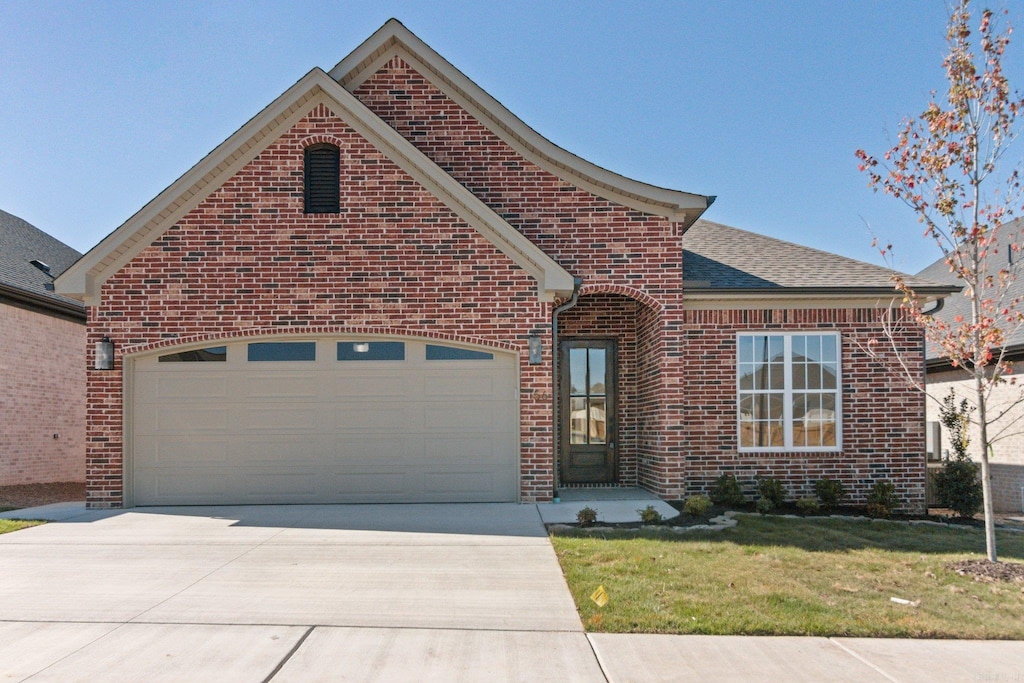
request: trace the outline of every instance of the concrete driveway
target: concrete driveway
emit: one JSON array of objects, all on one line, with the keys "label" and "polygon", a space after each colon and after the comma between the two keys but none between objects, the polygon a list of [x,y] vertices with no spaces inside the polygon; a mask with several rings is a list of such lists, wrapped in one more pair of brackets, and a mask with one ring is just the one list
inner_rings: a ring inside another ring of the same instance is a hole
[{"label": "concrete driveway", "polygon": [[525,680],[592,681],[605,679],[583,630],[535,506],[507,504],[472,505],[286,506],[158,508],[95,512],[0,537],[0,680],[215,680],[219,681],[364,680]]}]

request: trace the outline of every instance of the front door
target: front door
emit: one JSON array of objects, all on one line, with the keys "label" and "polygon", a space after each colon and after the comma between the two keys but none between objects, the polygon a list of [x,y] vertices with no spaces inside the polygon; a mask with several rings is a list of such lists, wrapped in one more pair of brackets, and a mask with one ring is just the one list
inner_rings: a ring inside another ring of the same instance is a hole
[{"label": "front door", "polygon": [[566,484],[611,483],[616,481],[617,466],[616,449],[616,349],[614,340],[570,339],[560,343],[560,401],[561,481]]}]

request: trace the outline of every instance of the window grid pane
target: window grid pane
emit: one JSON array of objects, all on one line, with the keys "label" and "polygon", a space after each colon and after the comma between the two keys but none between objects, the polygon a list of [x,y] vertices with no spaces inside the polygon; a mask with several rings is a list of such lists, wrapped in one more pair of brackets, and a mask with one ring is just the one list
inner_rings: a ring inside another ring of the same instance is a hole
[{"label": "window grid pane", "polygon": [[837,406],[839,397],[838,338],[836,334],[795,334],[791,335],[740,335],[737,344],[737,383],[739,442],[741,448],[794,449],[833,448],[837,446]]}]

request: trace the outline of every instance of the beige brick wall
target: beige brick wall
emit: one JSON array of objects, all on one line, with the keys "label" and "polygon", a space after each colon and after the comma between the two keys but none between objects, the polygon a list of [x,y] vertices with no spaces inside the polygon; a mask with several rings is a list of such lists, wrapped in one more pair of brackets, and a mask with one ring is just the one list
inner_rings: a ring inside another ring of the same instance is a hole
[{"label": "beige brick wall", "polygon": [[11,485],[63,481],[85,481],[85,357],[86,329],[84,325],[0,303],[0,485]]},{"label": "beige brick wall", "polygon": [[[992,467],[993,503],[996,511],[1005,512],[1022,511],[1021,488],[1024,484],[1024,404],[1010,407],[1024,395],[1024,384],[1008,385],[996,387],[987,405],[990,414],[996,414],[1010,408],[1005,417],[989,427],[990,438],[994,435],[1004,434],[994,445],[990,460]],[[927,421],[939,421],[939,402],[953,389],[959,397],[966,398],[973,404],[973,382],[960,370],[951,370],[929,375],[928,384]],[[974,424],[969,433],[971,441],[969,449],[972,455],[980,439],[978,427]],[[942,428],[942,451],[952,453],[947,429]],[[1015,363],[1015,376],[1024,371],[1024,363]]]}]

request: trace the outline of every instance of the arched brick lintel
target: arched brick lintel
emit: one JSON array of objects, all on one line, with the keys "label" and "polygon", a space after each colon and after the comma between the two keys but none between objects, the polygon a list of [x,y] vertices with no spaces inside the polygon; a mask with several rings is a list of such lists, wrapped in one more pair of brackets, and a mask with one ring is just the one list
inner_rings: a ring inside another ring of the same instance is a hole
[{"label": "arched brick lintel", "polygon": [[181,337],[159,340],[136,345],[128,345],[120,347],[120,356],[141,355],[152,351],[174,347],[198,345],[218,342],[222,343],[254,338],[263,338],[279,336],[299,337],[346,336],[368,336],[421,338],[487,347],[506,352],[520,353],[523,349],[515,344],[476,337],[466,336],[427,330],[383,327],[341,326],[323,326],[303,328],[249,328],[236,331],[186,335]]}]

